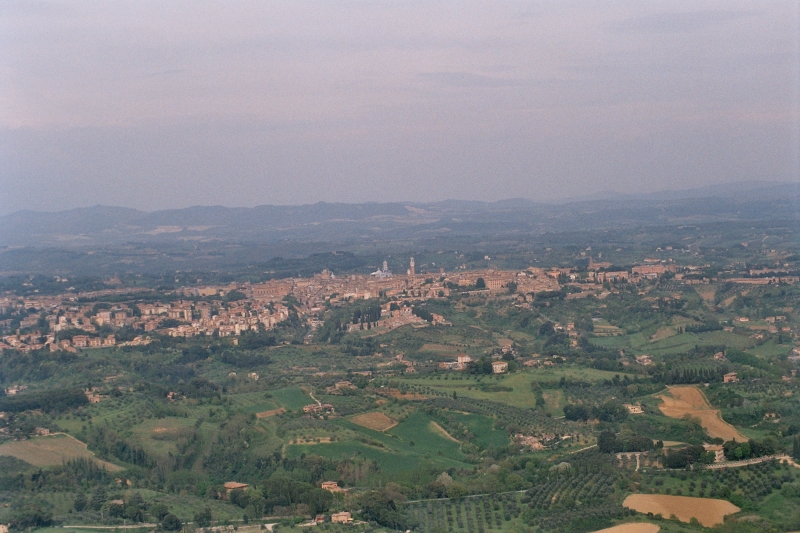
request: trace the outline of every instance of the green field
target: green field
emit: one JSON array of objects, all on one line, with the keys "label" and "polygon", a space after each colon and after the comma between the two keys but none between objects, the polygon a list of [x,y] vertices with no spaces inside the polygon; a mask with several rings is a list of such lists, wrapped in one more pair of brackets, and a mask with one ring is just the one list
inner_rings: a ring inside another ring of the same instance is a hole
[{"label": "green field", "polygon": [[313,402],[307,393],[298,387],[289,387],[272,390],[268,393],[260,392],[255,392],[243,393],[230,396],[231,400],[243,408],[243,412],[254,413],[276,409],[282,407],[289,411],[295,411]]},{"label": "green field", "polygon": [[443,436],[431,427],[432,420],[421,412],[414,412],[396,426],[385,433],[368,429],[352,423],[345,419],[336,419],[336,424],[363,436],[369,442],[360,442],[354,438],[350,438],[335,442],[315,444],[286,445],[287,456],[298,457],[303,454],[316,455],[333,459],[358,455],[376,461],[381,469],[389,473],[394,473],[417,467],[424,462],[438,463],[444,467],[466,467],[459,448],[460,444]]},{"label": "green field", "polygon": [[654,342],[650,341],[649,336],[639,333],[614,337],[591,337],[590,342],[595,345],[615,349],[631,349],[637,352],[648,353],[655,355],[673,355],[687,352],[699,345],[713,345],[718,346],[722,345],[743,350],[753,347],[756,343],[753,339],[733,332],[717,331],[700,333],[682,333]]},{"label": "green field", "polygon": [[132,439],[149,453],[159,456],[165,456],[170,453],[177,453],[176,445],[179,440],[189,435],[193,430],[195,420],[190,418],[164,417],[166,418],[149,420],[135,427],[132,432]]},{"label": "green field", "polygon": [[[541,369],[527,370],[511,374],[497,375],[480,379],[467,374],[454,372],[434,377],[403,379],[405,383],[446,392],[449,397],[454,392],[459,396],[470,398],[495,401],[522,408],[529,408],[535,406],[536,398],[531,387],[531,382],[544,382],[559,381],[562,377],[574,380],[587,381],[610,380],[617,376],[621,378],[627,374],[620,372],[613,372],[568,365]],[[546,410],[555,416],[560,416],[563,405],[563,396],[557,391],[548,391],[545,395]]]},{"label": "green field", "polygon": [[456,420],[468,427],[471,432],[476,435],[476,444],[483,447],[490,447],[488,446],[500,447],[508,444],[510,439],[506,431],[493,429],[494,422],[493,419],[483,416],[475,414],[450,413]]}]

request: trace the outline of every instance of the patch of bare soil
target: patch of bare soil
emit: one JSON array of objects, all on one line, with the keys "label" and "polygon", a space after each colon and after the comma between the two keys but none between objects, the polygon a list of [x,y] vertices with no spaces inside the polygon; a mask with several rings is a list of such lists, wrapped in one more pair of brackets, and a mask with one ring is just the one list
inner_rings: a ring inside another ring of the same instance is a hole
[{"label": "patch of bare soil", "polygon": [[663,402],[658,407],[665,416],[682,420],[686,415],[698,419],[711,438],[718,437],[724,440],[736,440],[741,443],[749,440],[734,427],[723,420],[718,409],[713,409],[702,392],[694,386],[669,386],[667,395],[656,396]]},{"label": "patch of bare soil", "polygon": [[624,499],[623,506],[641,513],[661,514],[665,519],[673,515],[683,522],[690,522],[692,518],[696,518],[704,527],[713,527],[723,523],[725,516],[739,512],[740,508],[725,500],[693,497],[656,494],[633,494]]}]

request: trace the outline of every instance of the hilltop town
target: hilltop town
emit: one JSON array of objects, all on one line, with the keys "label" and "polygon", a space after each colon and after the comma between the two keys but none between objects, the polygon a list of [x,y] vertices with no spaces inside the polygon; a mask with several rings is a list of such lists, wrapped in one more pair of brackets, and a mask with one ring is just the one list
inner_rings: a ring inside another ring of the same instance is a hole
[{"label": "hilltop town", "polygon": [[[627,270],[611,270],[611,262],[595,262],[591,258],[584,269],[531,267],[521,271],[507,271],[494,269],[416,274],[412,257],[407,273],[395,275],[385,267],[369,275],[355,274],[337,276],[327,269],[311,278],[274,279],[262,284],[234,283],[218,286],[183,287],[169,293],[170,302],[158,302],[158,291],[151,291],[145,300],[136,300],[142,291],[119,289],[19,298],[7,295],[0,298],[0,315],[12,317],[0,321],[0,328],[6,332],[0,343],[0,351],[11,348],[19,350],[92,348],[147,343],[151,333],[180,337],[207,336],[223,337],[238,336],[247,331],[268,331],[289,318],[290,312],[306,325],[309,341],[322,322],[326,309],[357,300],[384,299],[379,320],[375,321],[375,328],[393,329],[409,324],[446,323],[444,317],[435,313],[429,322],[412,313],[415,306],[424,301],[448,298],[453,290],[472,295],[512,294],[520,306],[528,308],[536,294],[565,291],[567,299],[584,298],[591,295],[601,299],[612,293],[614,283],[654,280],[667,276],[677,284],[707,284],[718,279],[696,276],[703,268],[647,259]],[[746,277],[727,277],[725,282],[745,285],[792,284],[800,278],[774,269],[749,270]],[[769,332],[791,332],[790,326],[781,324],[786,316],[766,317]],[[137,333],[131,340],[118,339],[113,332],[121,329]],[[102,304],[106,300],[124,300],[127,296],[135,297],[130,302]],[[735,322],[741,325],[749,318],[738,316]]]}]

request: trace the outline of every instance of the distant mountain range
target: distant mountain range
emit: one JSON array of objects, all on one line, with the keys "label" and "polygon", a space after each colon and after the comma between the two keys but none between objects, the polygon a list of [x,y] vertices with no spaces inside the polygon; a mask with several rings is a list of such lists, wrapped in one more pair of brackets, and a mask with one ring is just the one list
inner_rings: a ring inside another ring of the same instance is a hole
[{"label": "distant mountain range", "polygon": [[539,203],[524,199],[513,199],[490,203],[452,200],[433,203],[323,203],[295,206],[262,206],[247,208],[204,206],[148,212],[128,208],[99,206],[55,212],[20,211],[0,218],[0,246],[64,248],[111,245],[229,241],[267,243],[338,242],[346,243],[425,238],[441,234],[450,236],[463,235],[499,238],[505,235],[536,234],[558,232],[731,221],[800,220],[800,183],[741,183],[683,191],[671,191],[638,195],[607,193],[594,197],[573,199],[557,203]]}]

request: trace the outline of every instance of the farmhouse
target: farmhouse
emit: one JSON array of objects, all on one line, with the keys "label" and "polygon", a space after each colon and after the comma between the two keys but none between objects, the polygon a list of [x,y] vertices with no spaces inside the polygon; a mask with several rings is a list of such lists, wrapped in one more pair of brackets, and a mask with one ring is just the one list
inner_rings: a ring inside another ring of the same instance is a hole
[{"label": "farmhouse", "polygon": [[724,375],[723,378],[724,383],[734,383],[738,382],[737,372],[732,372]]},{"label": "farmhouse", "polygon": [[224,483],[224,487],[228,495],[232,491],[237,489],[246,490],[249,486],[249,484],[230,481]]},{"label": "farmhouse", "polygon": [[530,447],[534,451],[540,451],[546,449],[542,443],[539,438],[532,436],[527,436],[523,434],[517,434],[514,436],[514,440],[517,444]]},{"label": "farmhouse", "polygon": [[315,414],[326,412],[334,412],[334,408],[333,405],[325,403],[326,404],[310,404],[303,407],[304,413]]},{"label": "farmhouse", "polygon": [[714,463],[725,462],[724,450],[722,445],[703,444],[703,446],[706,452],[714,452],[715,456]]},{"label": "farmhouse", "polygon": [[328,491],[334,493],[339,492],[343,492],[346,490],[340,487],[336,481],[325,481],[321,483],[321,488]]},{"label": "farmhouse", "polygon": [[346,524],[352,522],[353,520],[351,516],[350,512],[341,512],[337,513],[333,513],[331,516],[331,523],[342,523]]},{"label": "farmhouse", "polygon": [[507,372],[508,368],[508,363],[504,361],[494,361],[496,362],[492,362],[492,372],[495,374],[503,373]]},{"label": "farmhouse", "polygon": [[629,414],[642,414],[644,413],[643,409],[641,405],[637,405],[629,404],[628,405],[627,403],[622,405],[627,409]]}]

